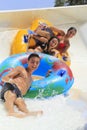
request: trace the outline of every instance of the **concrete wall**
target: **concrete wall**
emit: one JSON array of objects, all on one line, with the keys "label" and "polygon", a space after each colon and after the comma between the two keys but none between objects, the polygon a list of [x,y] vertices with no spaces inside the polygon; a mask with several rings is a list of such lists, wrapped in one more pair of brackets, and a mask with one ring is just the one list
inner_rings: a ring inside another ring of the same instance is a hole
[{"label": "concrete wall", "polygon": [[79,29],[80,33],[80,35],[82,38],[87,48],[87,23],[84,23],[86,24],[81,25]]}]

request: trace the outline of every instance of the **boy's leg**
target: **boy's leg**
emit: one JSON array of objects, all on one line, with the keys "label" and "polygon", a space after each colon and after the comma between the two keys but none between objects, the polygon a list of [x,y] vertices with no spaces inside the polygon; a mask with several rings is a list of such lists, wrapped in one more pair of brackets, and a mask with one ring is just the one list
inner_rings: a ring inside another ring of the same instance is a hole
[{"label": "boy's leg", "polygon": [[26,115],[18,113],[14,111],[14,105],[16,104],[14,104],[17,97],[16,97],[15,93],[12,93],[9,89],[6,93],[5,91],[4,97],[5,101],[5,106],[8,112],[9,117],[10,116],[19,117],[17,118],[22,118],[26,116]]},{"label": "boy's leg", "polygon": [[26,116],[30,115],[31,116],[35,116],[39,114],[42,114],[44,112],[40,111],[35,111],[31,112],[28,110],[26,105],[24,101],[21,97],[17,98],[15,101],[15,106],[16,104],[19,109],[20,110],[26,114]]},{"label": "boy's leg", "polygon": [[14,110],[14,102],[16,99],[16,95],[9,90],[5,92],[4,96],[5,102],[5,106],[8,112],[8,114],[9,114],[16,112]]}]

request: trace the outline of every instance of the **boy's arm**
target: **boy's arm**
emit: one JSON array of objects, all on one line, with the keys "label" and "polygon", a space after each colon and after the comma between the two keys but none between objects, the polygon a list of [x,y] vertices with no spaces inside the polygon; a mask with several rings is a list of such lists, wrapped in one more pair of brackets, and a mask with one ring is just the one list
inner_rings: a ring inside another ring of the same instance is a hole
[{"label": "boy's arm", "polygon": [[8,75],[2,77],[2,81],[5,82],[11,81],[11,79],[13,79],[16,75],[20,74],[21,70],[22,70],[21,67],[17,67],[15,68],[10,72],[8,73],[10,74],[6,74]]}]

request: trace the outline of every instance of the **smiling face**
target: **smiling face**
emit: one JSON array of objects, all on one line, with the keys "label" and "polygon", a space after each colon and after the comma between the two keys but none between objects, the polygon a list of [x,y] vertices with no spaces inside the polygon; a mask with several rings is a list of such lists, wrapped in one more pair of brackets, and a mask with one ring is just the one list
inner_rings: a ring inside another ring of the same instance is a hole
[{"label": "smiling face", "polygon": [[31,57],[28,61],[28,69],[31,73],[38,68],[38,67],[40,63],[40,58],[35,56]]},{"label": "smiling face", "polygon": [[68,30],[67,33],[67,37],[70,38],[71,38],[76,35],[76,30],[74,29],[70,29],[72,30]]},{"label": "smiling face", "polygon": [[53,38],[49,43],[49,47],[53,48],[57,47],[58,43],[58,39],[57,38]]}]

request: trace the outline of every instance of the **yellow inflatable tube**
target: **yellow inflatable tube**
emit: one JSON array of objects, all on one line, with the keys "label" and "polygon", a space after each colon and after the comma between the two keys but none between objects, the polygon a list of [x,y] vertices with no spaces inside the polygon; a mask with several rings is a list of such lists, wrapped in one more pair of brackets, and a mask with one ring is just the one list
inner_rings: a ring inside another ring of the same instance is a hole
[{"label": "yellow inflatable tube", "polygon": [[[18,32],[14,39],[12,43],[11,50],[11,55],[14,54],[18,54],[24,52],[28,51],[27,50],[27,47],[28,43],[24,40],[24,36],[27,36],[28,34],[28,30],[26,29],[27,30],[22,30],[18,31]],[[46,26],[52,26],[52,25],[49,21],[42,19],[37,19],[33,21],[30,27],[30,30],[34,31],[39,25],[39,23],[44,23],[48,25]],[[58,54],[58,58],[65,62],[69,67],[71,63],[70,60],[68,52],[67,54],[66,52],[65,57],[67,57],[69,60],[64,59],[64,55],[62,55]],[[31,47],[35,45],[35,41],[32,37],[29,41],[29,46],[31,46]]]},{"label": "yellow inflatable tube", "polygon": [[33,31],[38,27],[40,23],[44,23],[48,26],[52,26],[52,24],[48,21],[41,18],[37,18],[39,19],[35,19],[32,23],[30,27],[30,30],[34,30]]},{"label": "yellow inflatable tube", "polygon": [[[24,52],[28,51],[27,50],[27,42],[25,42],[24,37],[24,36],[28,35],[28,30],[22,30],[18,31],[18,32],[15,37],[12,43],[11,49],[11,53],[9,54],[13,55],[11,54],[16,54]],[[48,21],[43,19],[38,19],[40,18],[36,19],[31,23],[30,30],[34,31],[39,25],[40,23],[44,23],[48,26],[49,26],[53,25]],[[30,46],[31,46],[35,45],[35,41],[32,37],[29,42]]]},{"label": "yellow inflatable tube", "polygon": [[65,53],[61,55],[59,52],[57,55],[57,57],[67,64],[69,67],[71,64],[71,62],[70,57],[68,52]]},{"label": "yellow inflatable tube", "polygon": [[12,43],[11,50],[11,54],[16,54],[24,52],[26,52],[27,48],[27,46],[25,42],[24,41],[24,35],[27,35],[28,33],[28,31],[26,30],[22,30],[18,31],[18,32],[15,37]]}]

